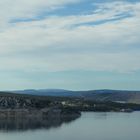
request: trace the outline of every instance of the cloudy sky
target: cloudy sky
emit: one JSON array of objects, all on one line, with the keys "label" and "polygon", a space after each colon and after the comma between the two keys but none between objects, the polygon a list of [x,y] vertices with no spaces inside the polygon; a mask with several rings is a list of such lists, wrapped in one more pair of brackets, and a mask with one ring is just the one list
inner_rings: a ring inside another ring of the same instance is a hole
[{"label": "cloudy sky", "polygon": [[0,0],[0,90],[21,89],[30,89],[34,88],[38,89],[43,88],[58,88],[78,90],[97,89],[125,89],[140,90],[140,0],[13,0]]}]

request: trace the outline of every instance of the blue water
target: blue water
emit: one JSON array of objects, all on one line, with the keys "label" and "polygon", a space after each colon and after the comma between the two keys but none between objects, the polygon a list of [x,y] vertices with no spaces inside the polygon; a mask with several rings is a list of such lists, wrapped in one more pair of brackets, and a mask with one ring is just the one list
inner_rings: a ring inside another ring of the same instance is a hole
[{"label": "blue water", "polygon": [[59,125],[50,127],[48,130],[48,128],[44,128],[32,129],[21,131],[15,130],[17,131],[3,131],[1,128],[0,135],[0,140],[139,140],[140,138],[140,112],[135,112],[131,113],[82,113],[82,116],[78,119],[67,123],[63,123]]}]

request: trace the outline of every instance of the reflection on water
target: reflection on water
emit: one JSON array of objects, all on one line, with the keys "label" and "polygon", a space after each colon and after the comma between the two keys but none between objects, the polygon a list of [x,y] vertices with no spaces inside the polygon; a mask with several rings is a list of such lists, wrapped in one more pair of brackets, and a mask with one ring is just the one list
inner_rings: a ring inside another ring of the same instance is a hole
[{"label": "reflection on water", "polygon": [[36,117],[32,118],[31,117],[28,117],[24,118],[1,118],[0,121],[0,131],[24,131],[28,130],[43,129],[48,129],[60,127],[63,123],[69,123],[75,120],[76,119],[78,118],[74,117],[54,117],[52,118],[48,117],[50,118],[38,117],[40,118]]},{"label": "reflection on water", "polygon": [[[50,118],[46,119],[42,118],[30,119],[14,119],[0,120],[0,140],[54,140],[139,140],[140,134],[139,132],[140,128],[140,112],[126,113],[117,113],[113,112],[105,113],[97,113],[93,112],[89,113],[83,112],[85,113],[82,113],[81,117],[75,121],[72,121],[76,119],[74,118],[56,118],[58,119]],[[58,128],[56,129],[49,129],[51,128]],[[26,130],[31,130],[29,131],[24,131]],[[32,131],[32,130],[36,130],[37,131]]]},{"label": "reflection on water", "polygon": [[119,112],[115,113],[117,112],[99,112],[95,113],[97,112],[92,113],[94,112],[86,113],[84,112],[82,113],[83,117],[89,118],[87,117],[89,117],[95,120],[107,120],[108,118],[112,118],[112,115],[114,119],[117,118],[122,117],[122,118],[126,117],[127,118],[133,114],[131,113],[126,113],[128,112],[123,113]]}]

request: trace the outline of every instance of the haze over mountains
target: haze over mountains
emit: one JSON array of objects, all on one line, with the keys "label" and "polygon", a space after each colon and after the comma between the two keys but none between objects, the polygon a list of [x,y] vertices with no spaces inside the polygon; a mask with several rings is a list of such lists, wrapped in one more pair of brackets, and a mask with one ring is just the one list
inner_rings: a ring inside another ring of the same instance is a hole
[{"label": "haze over mountains", "polygon": [[29,95],[46,96],[63,97],[81,98],[87,100],[104,101],[109,101],[125,103],[136,103],[140,104],[140,91],[136,91],[118,90],[97,90],[79,91],[75,91],[60,89],[38,89],[40,90],[28,89],[30,90],[25,90],[11,91],[11,93],[25,94]]}]

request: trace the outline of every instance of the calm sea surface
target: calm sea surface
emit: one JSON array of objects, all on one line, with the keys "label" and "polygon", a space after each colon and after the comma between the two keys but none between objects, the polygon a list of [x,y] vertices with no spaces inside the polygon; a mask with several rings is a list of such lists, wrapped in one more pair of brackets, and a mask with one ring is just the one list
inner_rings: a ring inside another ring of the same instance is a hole
[{"label": "calm sea surface", "polygon": [[70,119],[66,120],[40,120],[42,121],[34,120],[0,120],[0,140],[139,140],[140,138],[140,112],[135,112],[131,113],[82,113],[81,117],[75,120]]}]

